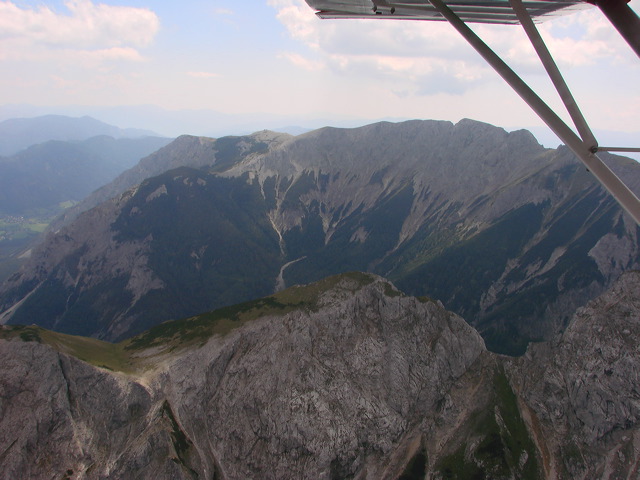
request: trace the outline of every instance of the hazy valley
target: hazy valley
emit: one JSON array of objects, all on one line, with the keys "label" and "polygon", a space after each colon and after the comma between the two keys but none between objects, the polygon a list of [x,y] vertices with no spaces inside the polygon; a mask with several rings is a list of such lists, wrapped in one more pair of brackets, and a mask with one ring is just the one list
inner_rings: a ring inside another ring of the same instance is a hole
[{"label": "hazy valley", "polygon": [[0,166],[0,282],[4,281],[10,273],[20,265],[21,261],[16,254],[20,254],[31,244],[38,241],[41,234],[53,219],[89,195],[94,190],[110,182],[121,173],[137,164],[139,160],[167,144],[172,139],[156,136],[150,132],[129,129],[125,130],[105,124],[89,117],[77,118],[50,115],[44,117],[12,119],[0,122]]}]

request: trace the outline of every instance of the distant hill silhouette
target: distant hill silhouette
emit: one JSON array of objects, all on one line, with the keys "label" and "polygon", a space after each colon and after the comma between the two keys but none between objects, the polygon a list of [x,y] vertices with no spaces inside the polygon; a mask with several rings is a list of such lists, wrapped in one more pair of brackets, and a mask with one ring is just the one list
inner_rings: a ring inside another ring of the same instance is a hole
[{"label": "distant hill silhouette", "polygon": [[133,138],[158,135],[150,131],[135,129],[124,129],[107,124],[88,116],[77,118],[59,115],[48,115],[31,118],[20,118],[10,119],[0,122],[0,156],[12,155],[30,146],[51,140],[72,141],[81,141],[95,136],[106,135],[115,138]]},{"label": "distant hill silhouette", "polygon": [[94,190],[111,181],[120,173],[136,164],[139,160],[169,143],[171,139],[158,137],[130,138],[115,139],[108,136],[100,136],[77,142],[53,140],[32,146],[10,157],[0,158],[0,214],[22,215],[38,209],[55,209],[60,202],[78,202]]}]

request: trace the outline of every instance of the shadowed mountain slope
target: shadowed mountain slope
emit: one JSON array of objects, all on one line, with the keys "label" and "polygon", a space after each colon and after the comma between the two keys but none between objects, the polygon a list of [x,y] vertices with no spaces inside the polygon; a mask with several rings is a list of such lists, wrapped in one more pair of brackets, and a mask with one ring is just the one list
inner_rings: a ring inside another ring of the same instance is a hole
[{"label": "shadowed mountain slope", "polygon": [[130,188],[141,183],[146,179],[160,174],[171,169],[184,166],[209,169],[213,171],[224,170],[234,163],[253,155],[263,154],[288,139],[290,135],[269,131],[262,131],[251,135],[216,139],[183,135],[164,147],[144,158],[134,166],[123,172],[111,182],[103,186],[84,199],[77,205],[69,209],[60,217],[52,223],[52,229],[58,229],[74,220],[82,212],[123,193]]}]

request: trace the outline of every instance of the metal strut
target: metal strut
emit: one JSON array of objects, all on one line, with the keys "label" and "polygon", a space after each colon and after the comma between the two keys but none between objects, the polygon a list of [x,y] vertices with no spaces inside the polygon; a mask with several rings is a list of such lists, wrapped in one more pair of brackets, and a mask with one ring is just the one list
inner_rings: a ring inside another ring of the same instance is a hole
[{"label": "metal strut", "polygon": [[574,123],[584,143],[588,146],[590,151],[595,152],[597,148],[597,141],[580,110],[552,56],[547,48],[534,23],[521,0],[509,0],[510,4],[539,57],[557,91]]},{"label": "metal strut", "polygon": [[579,137],[528,85],[441,0],[428,0],[439,12],[492,67],[532,109],[545,123],[574,153],[597,179],[640,226],[640,201],[636,196],[608,167],[595,153],[598,149],[595,139],[567,87],[536,29],[524,25],[529,23],[525,18],[531,20],[525,8],[517,6],[522,4],[520,0],[510,0],[516,12],[523,16],[524,22],[520,19],[528,35],[532,35],[534,39],[530,38],[580,133],[583,138]]},{"label": "metal strut", "polygon": [[638,56],[640,57],[640,19],[632,9],[627,4],[628,0],[594,0],[591,2],[599,7],[599,8]]}]

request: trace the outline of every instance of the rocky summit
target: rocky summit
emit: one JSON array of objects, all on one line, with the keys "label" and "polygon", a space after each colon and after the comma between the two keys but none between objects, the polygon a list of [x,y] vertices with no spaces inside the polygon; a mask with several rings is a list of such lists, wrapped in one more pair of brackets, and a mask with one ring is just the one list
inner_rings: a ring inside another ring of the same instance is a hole
[{"label": "rocky summit", "polygon": [[531,347],[525,356],[515,360],[488,352],[477,332],[460,318],[429,298],[407,296],[381,277],[359,273],[342,274],[305,286],[292,287],[271,296],[158,326],[118,344],[52,332],[33,326],[4,326],[0,331],[0,470],[2,479],[28,478],[271,479],[452,479],[456,478],[527,479],[635,479],[640,468],[637,375],[640,359],[637,346],[640,333],[640,272],[629,272],[607,293],[577,312],[560,340]]},{"label": "rocky summit", "polygon": [[[104,201],[50,235],[33,253],[24,268],[0,287],[0,322],[41,326],[61,332],[119,342],[166,320],[178,319],[268,295],[294,284],[305,284],[348,271],[367,271],[383,276],[409,294],[437,299],[477,328],[492,352],[521,355],[530,341],[549,340],[562,333],[574,311],[610,287],[623,271],[640,267],[640,230],[565,147],[545,150],[528,131],[511,132],[468,119],[456,123],[432,121],[385,122],[354,129],[325,128],[294,137],[270,132],[214,140],[183,136],[147,158],[100,192]],[[604,155],[607,162],[633,188],[640,191],[640,166],[630,159]]]}]

